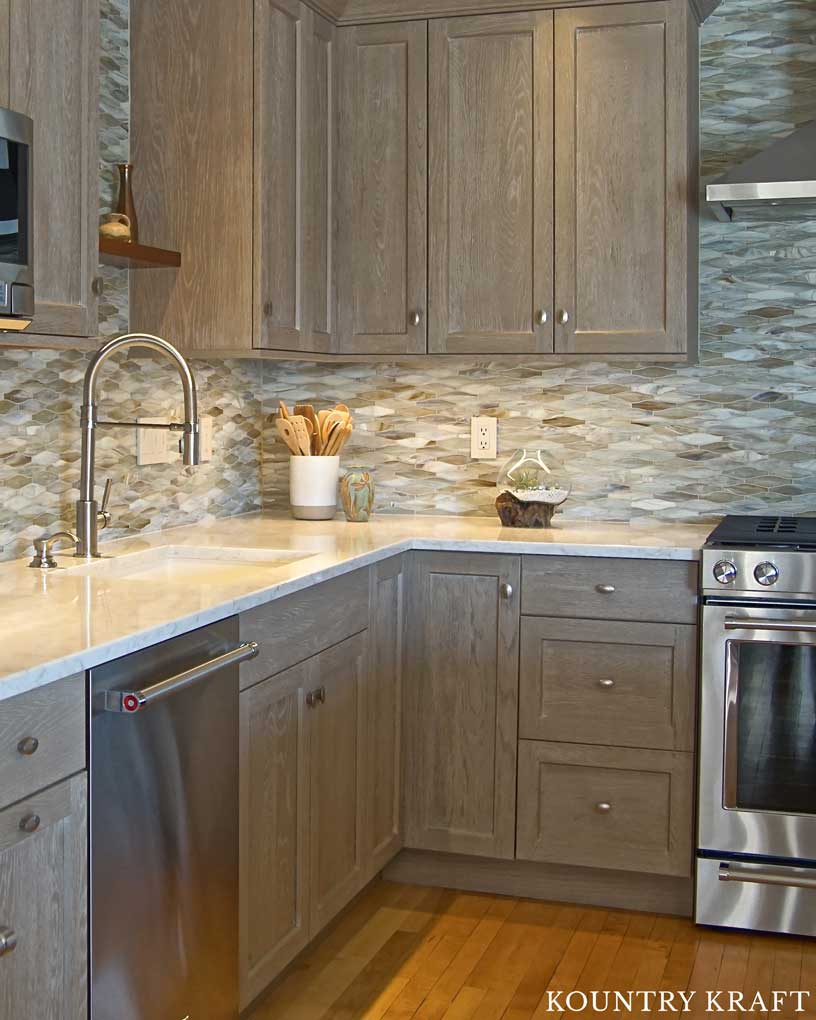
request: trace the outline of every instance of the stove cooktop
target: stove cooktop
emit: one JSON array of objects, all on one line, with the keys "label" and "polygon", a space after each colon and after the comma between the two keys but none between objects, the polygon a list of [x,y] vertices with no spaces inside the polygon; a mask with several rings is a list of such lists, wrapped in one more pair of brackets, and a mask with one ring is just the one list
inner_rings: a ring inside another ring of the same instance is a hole
[{"label": "stove cooktop", "polygon": [[742,516],[732,515],[725,517],[710,535],[706,543],[707,548],[778,549],[785,549],[807,551],[816,551],[816,518],[763,516]]}]

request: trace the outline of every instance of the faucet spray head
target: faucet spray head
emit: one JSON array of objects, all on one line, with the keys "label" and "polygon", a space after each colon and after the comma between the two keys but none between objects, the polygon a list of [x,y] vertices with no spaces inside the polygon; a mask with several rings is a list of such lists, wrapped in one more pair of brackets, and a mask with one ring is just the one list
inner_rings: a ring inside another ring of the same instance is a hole
[{"label": "faucet spray head", "polygon": [[183,465],[192,467],[199,466],[201,462],[200,435],[200,421],[197,417],[193,422],[185,422],[185,430],[180,443]]}]

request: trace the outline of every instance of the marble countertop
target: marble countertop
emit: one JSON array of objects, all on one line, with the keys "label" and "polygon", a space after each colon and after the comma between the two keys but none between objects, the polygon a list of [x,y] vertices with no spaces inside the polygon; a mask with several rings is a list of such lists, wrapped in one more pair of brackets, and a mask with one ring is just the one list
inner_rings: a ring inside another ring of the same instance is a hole
[{"label": "marble countertop", "polygon": [[669,524],[640,525],[558,522],[547,531],[503,529],[492,518],[423,517],[377,517],[369,524],[350,524],[340,519],[328,522],[296,522],[288,518],[257,514],[163,531],[146,536],[103,544],[105,557],[118,557],[163,546],[189,546],[199,549],[261,549],[301,553],[303,558],[281,565],[249,564],[229,577],[216,570],[209,579],[203,564],[193,584],[167,583],[116,575],[115,570],[76,567],[70,556],[56,557],[67,568],[46,572],[28,568],[26,559],[0,565],[0,616],[3,636],[0,645],[0,700],[21,693],[396,554],[411,550],[494,552],[539,555],[570,555],[683,560],[697,560],[710,527]]}]

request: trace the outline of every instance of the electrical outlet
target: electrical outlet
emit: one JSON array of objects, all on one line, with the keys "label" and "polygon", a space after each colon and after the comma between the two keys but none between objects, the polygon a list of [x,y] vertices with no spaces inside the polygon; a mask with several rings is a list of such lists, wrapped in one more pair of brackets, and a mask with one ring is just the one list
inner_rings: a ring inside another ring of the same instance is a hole
[{"label": "electrical outlet", "polygon": [[203,414],[200,418],[200,459],[202,463],[211,461],[213,457],[213,418]]},{"label": "electrical outlet", "polygon": [[493,460],[497,458],[497,433],[498,419],[491,417],[473,417],[471,421],[471,459],[478,459]]},{"label": "electrical outlet", "polygon": [[[161,429],[140,429],[136,428],[137,446],[137,464],[141,466],[172,463],[174,456],[173,438],[175,434]],[[145,417],[136,420],[148,424],[167,424],[169,419],[158,417],[149,418]]]}]

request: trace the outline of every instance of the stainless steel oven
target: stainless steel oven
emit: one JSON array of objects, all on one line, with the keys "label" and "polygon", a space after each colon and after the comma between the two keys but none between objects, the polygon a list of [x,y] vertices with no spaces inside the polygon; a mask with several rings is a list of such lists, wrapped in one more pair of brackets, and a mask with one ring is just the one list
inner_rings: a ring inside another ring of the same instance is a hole
[{"label": "stainless steel oven", "polygon": [[28,117],[0,107],[0,330],[20,330],[30,325],[34,310],[32,161],[33,124]]},{"label": "stainless steel oven", "polygon": [[[700,923],[816,935],[816,603],[810,553],[757,550],[724,557],[722,551],[704,550],[703,574],[726,576],[715,591],[704,589],[702,616],[702,662],[696,915]],[[732,566],[738,575],[730,580]]]}]

